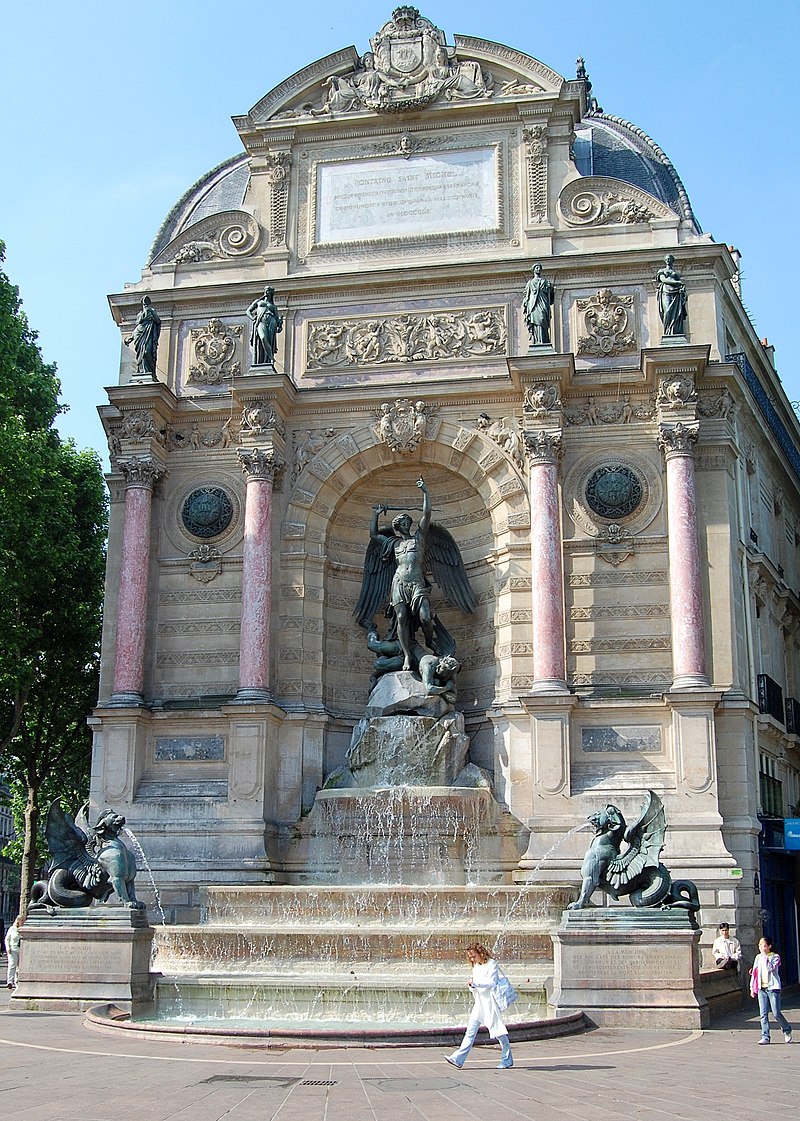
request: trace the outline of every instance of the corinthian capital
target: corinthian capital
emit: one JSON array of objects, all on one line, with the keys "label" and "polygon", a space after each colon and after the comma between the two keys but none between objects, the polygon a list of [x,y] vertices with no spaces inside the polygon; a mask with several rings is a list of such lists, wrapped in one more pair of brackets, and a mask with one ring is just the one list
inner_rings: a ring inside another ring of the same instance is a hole
[{"label": "corinthian capital", "polygon": [[165,475],[165,468],[152,459],[134,456],[128,459],[117,461],[117,465],[123,474],[125,478],[127,488],[138,487],[153,490],[159,479]]},{"label": "corinthian capital", "polygon": [[284,461],[275,455],[272,450],[253,449],[238,449],[238,456],[243,473],[247,481],[254,480],[267,480],[274,483],[283,471],[285,466]]},{"label": "corinthian capital", "polygon": [[530,465],[541,464],[558,464],[563,451],[561,433],[550,431],[539,430],[524,432],[525,452]]},{"label": "corinthian capital", "polygon": [[658,442],[667,460],[673,456],[686,456],[693,457],[699,434],[699,427],[697,423],[686,424],[679,422],[674,425],[659,425]]}]

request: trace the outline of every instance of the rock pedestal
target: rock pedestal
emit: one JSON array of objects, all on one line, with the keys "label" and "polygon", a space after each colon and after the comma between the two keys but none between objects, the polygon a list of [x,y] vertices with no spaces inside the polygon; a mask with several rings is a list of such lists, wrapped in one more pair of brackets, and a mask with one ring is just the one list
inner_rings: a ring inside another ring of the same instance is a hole
[{"label": "rock pedestal", "polygon": [[554,982],[550,1004],[560,1013],[582,1010],[597,1026],[659,1028],[703,1028],[709,1024],[709,1008],[700,988],[698,944],[701,932],[693,927],[686,911],[622,907],[563,911],[560,927],[554,933]]},{"label": "rock pedestal", "polygon": [[11,1008],[66,1010],[81,1011],[101,1002],[112,1002],[127,1012],[153,1000],[154,977],[150,971],[153,931],[144,911],[110,905],[102,906],[57,911],[53,914],[35,911],[29,914],[23,927],[18,982],[10,1002]]}]

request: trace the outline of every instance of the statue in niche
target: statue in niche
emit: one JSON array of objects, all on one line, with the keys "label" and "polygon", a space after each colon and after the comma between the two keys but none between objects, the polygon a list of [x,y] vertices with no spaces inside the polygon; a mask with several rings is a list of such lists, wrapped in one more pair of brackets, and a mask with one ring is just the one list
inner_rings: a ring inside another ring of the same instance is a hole
[{"label": "statue in niche", "polygon": [[530,336],[531,347],[551,344],[550,326],[551,322],[551,310],[554,303],[554,287],[551,281],[542,275],[542,266],[538,263],[532,267],[532,276],[526,286],[523,298],[523,313]]},{"label": "statue in niche", "polygon": [[146,374],[155,378],[156,374],[157,351],[161,327],[161,320],[152,305],[150,297],[145,295],[142,300],[142,309],[137,318],[132,335],[124,339],[125,345],[133,347],[136,357],[136,372],[140,374]]},{"label": "statue in niche", "polygon": [[687,295],[685,285],[678,271],[674,269],[675,258],[669,253],[665,258],[664,267],[659,270],[656,275],[659,314],[663,328],[663,336],[684,336],[687,313]]},{"label": "statue in niche", "polygon": [[[404,510],[388,525],[378,526],[379,516],[391,509],[384,503],[375,504],[372,509],[369,544],[366,554],[360,596],[354,612],[360,625],[370,632],[371,648],[383,658],[403,657],[399,669],[419,673],[421,657],[426,653],[416,640],[416,633],[421,627],[427,648],[440,658],[454,654],[455,641],[431,609],[430,586],[425,573],[430,570],[450,603],[471,614],[476,603],[457,544],[449,532],[431,521],[431,501],[425,481],[421,478],[416,483],[423,495],[422,513],[416,531],[412,534],[412,516]],[[379,650],[375,644],[380,643],[375,615],[388,598],[385,614],[390,621],[389,635],[384,643],[399,643],[399,652],[394,656],[388,647]],[[389,672],[388,664],[382,671]]]},{"label": "statue in niche", "polygon": [[276,348],[276,337],[283,327],[283,320],[273,300],[275,288],[267,286],[262,297],[255,300],[246,311],[252,322],[251,333],[252,365],[268,365],[274,369],[274,363]]}]

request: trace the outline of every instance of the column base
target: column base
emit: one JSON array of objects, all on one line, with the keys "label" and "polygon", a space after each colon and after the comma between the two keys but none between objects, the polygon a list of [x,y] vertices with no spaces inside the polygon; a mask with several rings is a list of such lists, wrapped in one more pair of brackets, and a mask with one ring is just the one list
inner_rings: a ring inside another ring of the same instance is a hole
[{"label": "column base", "polygon": [[143,694],[136,692],[122,692],[118,693],[112,693],[111,697],[106,701],[103,707],[123,707],[127,708],[134,707],[145,707],[145,700]]},{"label": "column base", "polygon": [[267,689],[250,687],[240,688],[236,695],[230,703],[233,704],[249,704],[272,703],[273,699],[271,692]]},{"label": "column base", "polygon": [[528,691],[529,695],[570,695],[570,691],[566,681],[562,679],[542,679],[533,682]]},{"label": "column base", "polygon": [[708,690],[710,686],[707,676],[703,674],[686,674],[678,676],[674,679],[669,692],[691,689],[703,689]]}]

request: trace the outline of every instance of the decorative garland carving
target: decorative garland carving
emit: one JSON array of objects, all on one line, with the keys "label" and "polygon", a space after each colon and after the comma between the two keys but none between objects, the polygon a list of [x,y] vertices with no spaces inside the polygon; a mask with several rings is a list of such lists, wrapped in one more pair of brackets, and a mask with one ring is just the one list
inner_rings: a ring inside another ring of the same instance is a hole
[{"label": "decorative garland carving", "polygon": [[286,244],[288,196],[289,190],[289,172],[291,164],[291,154],[287,151],[266,154],[266,178],[270,186],[270,195],[269,212],[270,216],[269,237],[269,246],[282,246]]},{"label": "decorative garland carving", "polygon": [[526,146],[526,159],[528,194],[528,211],[529,221],[533,223],[545,222],[547,218],[548,179],[547,174],[547,125],[541,124],[523,130],[522,136]]},{"label": "decorative garland carving", "polygon": [[504,308],[487,309],[432,313],[420,316],[405,314],[382,318],[369,318],[309,323],[306,352],[306,362],[309,369],[455,359],[505,353],[507,334]]},{"label": "decorative garland carving", "polygon": [[218,318],[212,318],[206,327],[191,329],[190,335],[194,349],[195,362],[190,368],[188,382],[192,384],[214,385],[238,375],[240,371],[240,362],[234,359],[237,341],[242,336],[242,326],[238,324],[230,326],[224,325]]},{"label": "decorative garland carving", "polygon": [[402,454],[408,454],[416,450],[422,442],[435,436],[434,417],[437,408],[422,401],[413,402],[409,399],[403,397],[392,404],[385,402],[376,413],[376,423],[374,430],[379,440],[393,451]]},{"label": "decorative garland carving", "polygon": [[628,424],[637,421],[647,421],[652,419],[655,413],[655,402],[652,396],[636,402],[627,395],[621,399],[598,405],[594,396],[589,396],[585,402],[564,410],[564,422],[566,426],[573,426],[611,424]]},{"label": "decorative garland carving", "polygon": [[634,330],[629,330],[629,314],[634,302],[634,295],[619,295],[608,289],[600,289],[593,297],[576,300],[576,307],[583,315],[583,323],[588,334],[578,338],[578,355],[611,357],[637,349]]}]

